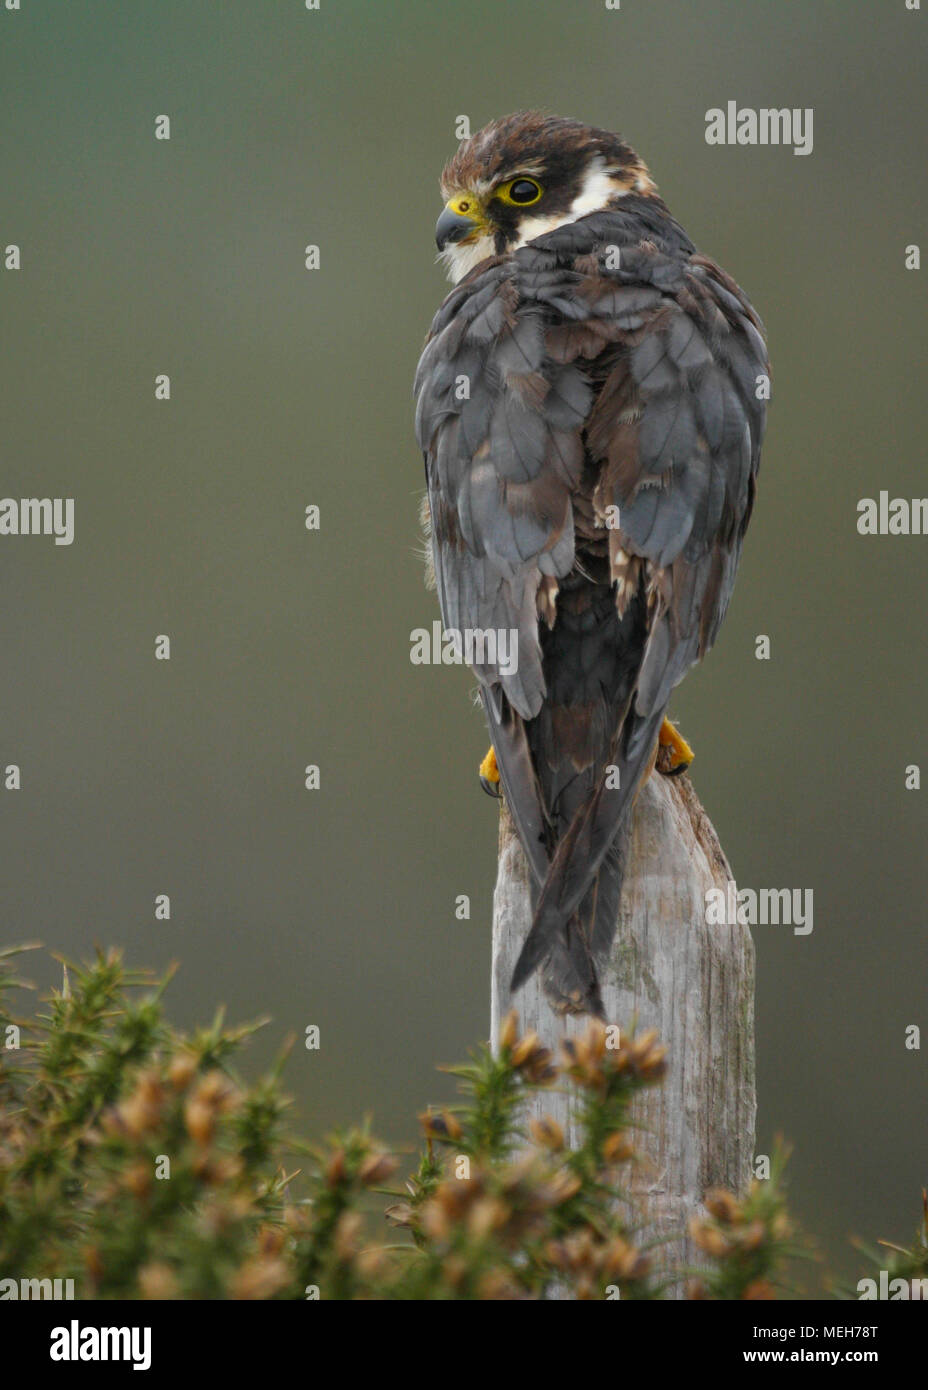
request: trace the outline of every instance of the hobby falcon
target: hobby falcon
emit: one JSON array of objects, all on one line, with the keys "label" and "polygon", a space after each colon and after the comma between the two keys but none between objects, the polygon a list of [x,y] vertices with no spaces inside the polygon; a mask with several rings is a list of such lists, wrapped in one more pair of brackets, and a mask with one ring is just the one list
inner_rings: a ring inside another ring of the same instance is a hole
[{"label": "hobby falcon", "polygon": [[[455,284],[433,322],[416,376],[417,436],[425,458],[432,560],[444,627],[454,634],[480,633],[481,643],[469,643],[502,787],[529,864],[533,919],[511,982],[514,991],[539,967],[550,1000],[562,1011],[604,1013],[597,976],[615,934],[630,811],[660,742],[672,739],[664,719],[672,690],[712,645],[728,605],[755,494],[769,373],[763,327],[738,284],[694,246],[661,199],[644,163],[621,137],[573,120],[523,112],[492,123],[463,143],[443,171],[436,241]],[[483,638],[490,634],[516,634],[518,661],[502,662]],[[680,739],[670,763],[686,763],[688,751]]]}]

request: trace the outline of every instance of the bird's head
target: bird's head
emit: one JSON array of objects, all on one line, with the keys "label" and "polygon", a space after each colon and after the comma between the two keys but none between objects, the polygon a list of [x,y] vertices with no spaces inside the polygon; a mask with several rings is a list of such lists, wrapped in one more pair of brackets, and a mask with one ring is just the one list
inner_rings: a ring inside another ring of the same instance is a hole
[{"label": "bird's head", "polygon": [[657,191],[644,164],[631,148],[615,134],[576,121],[535,112],[522,112],[494,121],[462,143],[443,171],[440,188],[447,203],[436,225],[436,243],[455,283],[486,257],[508,253],[560,225],[605,208],[630,191],[650,195]]}]

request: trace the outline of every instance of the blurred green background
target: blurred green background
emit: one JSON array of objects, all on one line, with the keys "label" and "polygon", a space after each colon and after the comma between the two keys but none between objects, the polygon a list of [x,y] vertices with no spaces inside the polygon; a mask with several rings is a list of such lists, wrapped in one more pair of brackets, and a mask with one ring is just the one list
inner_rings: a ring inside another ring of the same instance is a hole
[{"label": "blurred green background", "polygon": [[[422,468],[412,437],[410,385],[422,338],[446,287],[433,257],[438,177],[461,113],[473,124],[530,104],[622,131],[648,162],[669,205],[697,243],[743,283],[768,326],[775,393],[756,512],[734,601],[716,652],[677,694],[672,711],[698,752],[693,776],[742,886],[814,888],[814,933],[758,927],[759,1152],[781,1131],[793,1141],[793,1206],[840,1269],[856,1266],[847,1235],[910,1237],[928,1170],[928,1052],[904,1049],[905,1026],[927,1027],[925,792],[905,791],[904,766],[920,762],[928,660],[923,629],[928,539],[858,536],[858,498],[925,493],[924,279],[904,269],[904,247],[925,235],[925,16],[892,2],[626,0],[612,13],[598,0],[446,3],[270,0],[23,3],[19,13],[0,9],[0,243],[22,246],[22,272],[0,271],[0,493],[76,497],[76,544],[7,537],[0,546],[0,762],[23,766],[23,790],[0,793],[3,939],[38,939],[73,956],[119,942],[132,963],[183,963],[172,994],[178,1022],[205,1019],[222,999],[235,1019],[272,1013],[255,1066],[291,1031],[321,1025],[322,1052],[296,1051],[286,1072],[305,1126],[315,1131],[369,1112],[385,1138],[412,1141],[416,1109],[451,1092],[432,1064],[455,1059],[488,1029],[489,924],[497,815],[475,780],[486,737],[461,670],[410,665],[408,633],[436,616],[416,551]],[[705,111],[727,103],[814,108],[814,152],[706,146]],[[171,894],[172,921],[154,921],[155,894]],[[154,400],[154,376],[171,375],[171,403]],[[158,633],[172,635],[172,661],[153,660]],[[321,790],[303,790],[305,764],[321,765]],[[321,532],[303,529],[307,504],[321,506]],[[771,636],[772,660],[754,660],[756,634]],[[171,115],[172,140],[155,141],[154,118]],[[306,244],[321,246],[321,269],[304,270]],[[455,920],[459,893],[472,896],[471,921]]]}]

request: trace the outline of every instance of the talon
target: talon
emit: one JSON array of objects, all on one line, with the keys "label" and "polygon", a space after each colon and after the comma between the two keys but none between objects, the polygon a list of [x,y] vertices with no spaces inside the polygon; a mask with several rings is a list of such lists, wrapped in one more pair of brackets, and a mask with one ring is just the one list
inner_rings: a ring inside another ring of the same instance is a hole
[{"label": "talon", "polygon": [[666,776],[673,777],[678,776],[687,770],[695,756],[693,750],[676,728],[665,717],[659,733],[656,766],[659,772]]},{"label": "talon", "polygon": [[482,788],[490,796],[496,799],[500,799],[500,776],[494,749],[492,745],[479,767],[479,777]]}]

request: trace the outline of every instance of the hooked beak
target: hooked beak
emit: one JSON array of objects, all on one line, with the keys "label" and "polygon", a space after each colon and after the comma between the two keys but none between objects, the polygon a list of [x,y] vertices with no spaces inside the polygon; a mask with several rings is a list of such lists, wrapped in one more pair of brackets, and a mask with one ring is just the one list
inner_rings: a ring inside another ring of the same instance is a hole
[{"label": "hooked beak", "polygon": [[457,211],[449,204],[440,215],[436,224],[435,233],[436,244],[440,252],[448,245],[464,241],[478,232],[480,225],[476,216],[465,215]]}]

